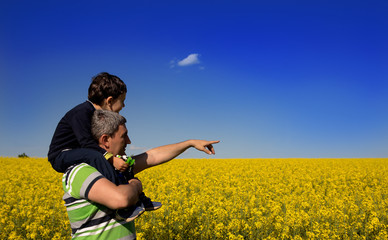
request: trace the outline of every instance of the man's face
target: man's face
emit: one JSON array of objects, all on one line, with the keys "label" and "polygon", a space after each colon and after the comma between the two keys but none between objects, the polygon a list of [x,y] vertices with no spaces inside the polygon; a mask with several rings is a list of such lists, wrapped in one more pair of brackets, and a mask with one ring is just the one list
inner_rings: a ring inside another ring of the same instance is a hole
[{"label": "man's face", "polygon": [[127,129],[125,125],[120,125],[118,131],[111,137],[110,138],[110,147],[109,152],[110,152],[114,155],[124,155],[127,144],[130,144],[131,142],[128,136],[128,133]]}]

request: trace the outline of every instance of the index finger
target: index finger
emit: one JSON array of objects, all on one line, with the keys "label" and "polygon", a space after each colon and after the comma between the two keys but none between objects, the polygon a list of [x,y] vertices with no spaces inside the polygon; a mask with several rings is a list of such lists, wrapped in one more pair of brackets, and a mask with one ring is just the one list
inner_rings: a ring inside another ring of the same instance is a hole
[{"label": "index finger", "polygon": [[212,153],[210,154],[215,154],[215,152],[214,147],[210,144],[211,145],[207,145],[206,148]]},{"label": "index finger", "polygon": [[214,144],[221,142],[218,140],[216,141],[209,141],[209,143],[206,147],[210,150],[212,154],[215,154],[215,151],[213,146],[211,145]]}]

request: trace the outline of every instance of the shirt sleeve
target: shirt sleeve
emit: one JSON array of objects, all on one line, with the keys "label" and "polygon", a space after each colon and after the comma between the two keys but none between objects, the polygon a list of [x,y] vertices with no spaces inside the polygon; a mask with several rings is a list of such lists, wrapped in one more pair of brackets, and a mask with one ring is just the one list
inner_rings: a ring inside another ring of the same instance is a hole
[{"label": "shirt sleeve", "polygon": [[66,173],[63,182],[66,193],[67,192],[73,197],[79,199],[88,199],[88,194],[90,190],[96,181],[105,177],[93,167],[85,163],[83,163],[76,166]]}]

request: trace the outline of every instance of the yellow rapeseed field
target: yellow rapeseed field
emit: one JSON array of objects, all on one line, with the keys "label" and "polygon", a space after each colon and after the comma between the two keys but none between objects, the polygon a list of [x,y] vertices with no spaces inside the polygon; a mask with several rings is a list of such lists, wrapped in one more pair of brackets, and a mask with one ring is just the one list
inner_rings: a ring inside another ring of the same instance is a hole
[{"label": "yellow rapeseed field", "polygon": [[[388,239],[388,159],[206,159],[172,160],[166,164],[146,170],[137,176],[143,183],[144,191],[151,199],[163,202],[163,208],[153,212],[146,212],[135,221],[139,239]],[[1,166],[0,171],[0,239],[70,239],[70,229],[62,200],[61,175],[52,169],[46,158],[12,158],[2,157],[0,161]]]}]

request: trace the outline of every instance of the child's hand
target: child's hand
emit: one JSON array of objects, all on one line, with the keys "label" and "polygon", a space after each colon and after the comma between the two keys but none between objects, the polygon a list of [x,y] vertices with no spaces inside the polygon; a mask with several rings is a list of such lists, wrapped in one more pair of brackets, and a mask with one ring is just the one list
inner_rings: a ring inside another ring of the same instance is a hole
[{"label": "child's hand", "polygon": [[121,172],[122,172],[126,171],[129,167],[129,165],[122,159],[114,156],[113,159],[113,166],[118,170]]}]

